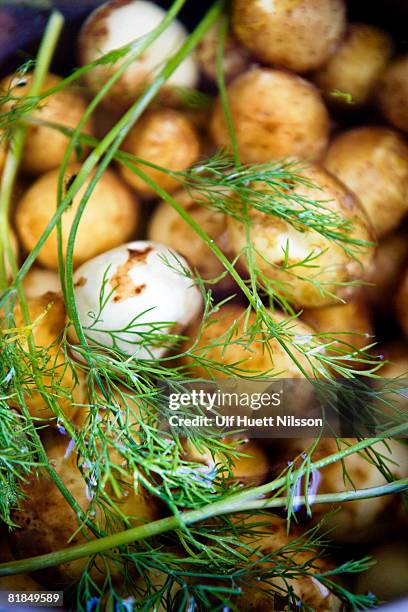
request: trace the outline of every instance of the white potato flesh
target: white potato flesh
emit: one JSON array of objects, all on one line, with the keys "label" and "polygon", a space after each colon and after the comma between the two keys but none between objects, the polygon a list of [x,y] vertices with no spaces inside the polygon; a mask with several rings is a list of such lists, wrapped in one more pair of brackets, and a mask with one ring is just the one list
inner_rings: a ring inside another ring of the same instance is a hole
[{"label": "white potato flesh", "polygon": [[[74,276],[76,305],[81,323],[90,339],[107,347],[113,347],[113,332],[120,350],[139,359],[149,359],[162,356],[166,353],[166,343],[160,340],[157,334],[177,333],[191,322],[200,312],[202,305],[202,298],[199,289],[193,285],[193,280],[185,274],[185,270],[189,270],[187,262],[178,254],[164,246],[150,241],[135,241],[121,246],[105,253],[87,262],[77,270]],[[99,301],[101,294],[107,298],[98,323],[94,322],[91,312],[98,316],[99,308]],[[151,338],[141,344],[141,334],[150,334]],[[155,329],[155,324],[160,324],[160,329]]]},{"label": "white potato flesh", "polygon": [[[92,12],[82,27],[79,37],[79,56],[82,65],[96,60],[105,54],[124,46],[148,34],[157,27],[166,15],[166,11],[155,4],[144,0],[113,0],[102,5]],[[129,65],[106,97],[116,107],[130,106],[146,85],[151,82],[163,65],[182,45],[186,39],[187,31],[179,21],[174,20],[166,30],[144,51],[140,57]],[[194,88],[198,78],[198,67],[195,59],[191,54],[175,71],[167,81],[166,87]],[[97,66],[84,77],[86,84],[95,94],[129,57],[127,55],[116,62]]]}]

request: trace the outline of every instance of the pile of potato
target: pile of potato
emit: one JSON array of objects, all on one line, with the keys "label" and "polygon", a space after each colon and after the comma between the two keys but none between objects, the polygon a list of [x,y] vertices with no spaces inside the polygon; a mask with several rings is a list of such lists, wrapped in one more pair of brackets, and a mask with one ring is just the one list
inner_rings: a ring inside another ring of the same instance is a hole
[{"label": "pile of potato", "polygon": [[[263,164],[285,158],[299,160],[306,184],[294,186],[295,195],[322,202],[326,208],[352,222],[351,236],[368,243],[356,258],[315,231],[297,228],[278,218],[250,208],[250,238],[263,282],[273,285],[300,313],[295,332],[306,337],[320,331],[361,350],[378,339],[380,346],[370,351],[390,359],[382,371],[384,378],[408,372],[408,234],[405,222],[408,212],[408,56],[396,57],[391,36],[373,25],[347,22],[344,0],[233,0],[223,66],[229,104],[239,156],[242,164]],[[105,270],[112,290],[107,305],[105,325],[111,329],[149,308],[154,312],[141,318],[146,327],[158,318],[174,323],[168,330],[188,334],[185,349],[196,339],[202,308],[200,291],[164,264],[162,256],[173,256],[207,281],[221,275],[223,268],[218,259],[167,201],[160,200],[150,185],[116,160],[100,179],[89,200],[78,229],[74,252],[76,301],[82,325],[90,325],[89,311],[96,308]],[[140,159],[134,164],[183,207],[232,262],[236,257],[242,277],[247,275],[246,228],[238,219],[209,209],[202,193],[194,193],[159,167],[180,173],[219,150],[233,151],[220,97],[215,95],[208,111],[188,108],[179,93],[180,88],[202,87],[214,92],[219,27],[217,23],[178,69],[122,143],[121,150]],[[119,64],[104,63],[86,74],[82,82],[50,95],[31,115],[11,220],[16,252],[21,262],[38,241],[55,212],[60,168],[68,138],[44,123],[53,122],[75,129],[90,99],[118,68]],[[57,382],[61,389],[57,402],[76,428],[82,426],[87,401],[84,368],[66,369],[59,344],[67,320],[58,277],[57,233],[55,229],[42,247],[35,266],[23,280],[32,319],[40,320],[34,332],[35,345],[48,348],[58,381],[44,377],[45,387]],[[9,539],[16,559],[65,547],[78,522],[66,502],[44,476],[26,483],[27,496],[14,516],[18,527]],[[150,1],[112,0],[93,12],[83,25],[78,40],[78,57],[82,65],[150,31],[163,17],[164,11]],[[194,350],[202,356],[231,367],[239,361],[247,371],[296,378],[302,375],[275,339],[270,340],[268,353],[255,338],[250,348],[232,340],[226,350],[214,344],[234,323],[242,331],[244,307],[240,297],[214,315],[215,323],[204,330]],[[101,138],[152,80],[163,62],[188,36],[183,25],[176,20],[140,58],[128,66],[94,117],[86,121],[81,132]],[[398,525],[407,527],[400,501],[393,496],[345,504],[330,521],[336,542],[375,546]],[[84,482],[75,461],[75,451],[67,457],[66,441],[56,429],[53,415],[35,388],[26,398],[30,413],[41,423],[51,418],[43,436],[45,447],[60,477],[85,512],[89,505]],[[293,441],[272,446],[255,442],[243,443],[250,457],[236,464],[233,477],[244,483],[261,483],[278,474],[283,465],[303,452],[310,442]],[[375,466],[356,455],[346,460],[352,482],[344,481],[340,463],[321,471],[319,489],[321,493],[380,485],[387,482]],[[406,594],[407,561],[398,544],[379,547],[378,558],[394,578],[381,587],[379,595],[389,599]],[[339,602],[312,578],[290,581],[297,596],[319,611],[339,609]],[[132,489],[130,474],[123,509],[131,525],[160,515],[154,499]],[[399,478],[408,474],[408,447],[395,440],[389,446],[379,445],[392,473]],[[78,579],[85,563],[77,562],[43,573],[38,579],[48,587]],[[32,76],[5,76],[0,85],[3,94],[10,90],[16,98],[28,93]],[[282,523],[271,514],[271,534],[259,546],[273,550],[289,540]],[[72,222],[91,175],[62,217],[62,242],[65,250]],[[68,189],[89,149],[84,146],[79,156],[73,151],[61,189]],[[267,604],[255,588],[255,597],[243,596],[240,610],[267,610]],[[233,279],[224,276],[212,289],[219,298],[237,292]],[[370,108],[370,124],[344,129],[351,115]],[[172,349],[154,344],[135,356],[141,359],[159,358]],[[358,582],[359,589],[376,591],[378,571],[373,570]],[[315,458],[337,451],[335,440],[324,440],[316,447]],[[185,359],[196,377],[215,374]],[[50,73],[44,81],[43,92],[60,82],[61,77]],[[111,347],[108,335],[95,331],[91,340]],[[121,338],[121,349],[131,355],[136,351],[128,337]],[[192,453],[192,460],[208,464],[209,456]],[[311,253],[318,255],[311,266],[299,267]],[[313,522],[331,509],[317,506]],[[24,325],[19,305],[15,312],[17,324]],[[396,334],[390,337],[386,326],[392,319]],[[0,149],[0,168],[4,164],[6,145]],[[78,532],[75,541],[84,541],[90,534]],[[68,336],[74,345],[78,340],[72,328]],[[104,573],[95,571],[94,580],[101,581]],[[57,522],[50,505],[59,509]],[[284,252],[292,268],[284,267]],[[285,317],[278,311],[274,315],[279,322]],[[0,589],[10,584],[0,578]],[[267,191],[264,183],[252,187]]]}]

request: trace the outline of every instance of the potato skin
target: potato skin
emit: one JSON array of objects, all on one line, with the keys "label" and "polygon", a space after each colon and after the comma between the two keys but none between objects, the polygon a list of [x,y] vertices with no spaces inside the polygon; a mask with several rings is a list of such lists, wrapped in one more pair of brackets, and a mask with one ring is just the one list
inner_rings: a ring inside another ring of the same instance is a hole
[{"label": "potato skin", "polygon": [[[381,534],[385,534],[395,527],[393,510],[399,505],[399,497],[391,494],[386,496],[335,504],[340,510],[325,522],[329,537],[338,543],[367,542],[378,540]],[[385,485],[387,481],[378,468],[356,452],[344,459],[344,464],[351,480],[344,479],[342,462],[338,461],[319,470],[320,478],[319,485],[317,489],[317,494],[332,494],[348,490],[361,489]],[[375,444],[374,449],[382,455],[385,464],[396,479],[405,478],[408,473],[408,448],[402,443],[393,439],[386,439],[387,445],[382,442]],[[337,440],[333,438],[325,438],[319,442],[312,456],[314,461],[338,452]],[[310,446],[310,441],[300,440],[291,440],[290,445],[291,451],[281,459],[282,465],[286,465],[286,460],[293,459]],[[313,522],[318,522],[324,514],[330,513],[334,508],[328,504],[312,504]],[[352,439],[346,439],[347,444],[355,444],[358,440]],[[340,448],[345,449],[345,445],[341,443]]]},{"label": "potato skin", "polygon": [[[325,65],[314,74],[314,80],[318,87],[322,89],[326,97],[335,105],[340,105],[351,109],[366,104],[369,100],[391,56],[393,49],[392,40],[387,33],[371,25],[356,23],[351,23],[349,27],[346,37],[341,41],[335,51],[330,57]],[[330,94],[335,90],[352,95],[352,100],[351,104],[342,97],[334,97]]]},{"label": "potato skin", "polygon": [[388,121],[395,127],[403,131],[408,132],[408,54],[392,62],[383,75],[378,88],[378,102],[380,110]]},{"label": "potato skin", "polygon": [[[78,229],[74,252],[74,267],[78,266],[89,259],[126,241],[136,231],[139,215],[139,208],[137,200],[119,178],[111,170],[106,170],[98,182],[87,204]],[[59,170],[52,170],[36,180],[26,192],[18,204],[16,218],[16,227],[23,246],[28,251],[32,250],[55,212],[56,206],[56,198]],[[65,251],[72,223],[81,200],[91,179],[90,175],[75,197],[71,206],[63,213],[62,220],[63,247]],[[57,233],[54,229],[38,255],[38,261],[46,267],[58,270]],[[65,185],[78,171],[80,167],[73,165],[68,167],[65,179]]]},{"label": "potato skin", "polygon": [[[167,202],[161,202],[154,212],[150,220],[147,237],[151,240],[169,246],[185,257],[192,267],[197,270],[203,279],[208,280],[216,278],[224,272],[225,268],[216,256],[200,237],[180,216]],[[212,210],[206,207],[201,193],[191,194],[183,190],[174,193],[175,198],[226,255],[230,254],[227,231],[227,218],[223,213]],[[220,281],[221,287],[225,289],[232,286],[232,278],[226,277]]]},{"label": "potato skin", "polygon": [[37,298],[49,292],[56,293],[61,293],[61,287],[59,275],[56,271],[44,269],[34,265],[23,279],[23,287],[27,298]]},{"label": "potato skin", "polygon": [[306,72],[321,66],[328,58],[345,31],[345,6],[343,0],[234,0],[232,18],[233,30],[238,39],[264,63],[281,66],[297,72]]},{"label": "potato skin", "polygon": [[[327,111],[318,92],[313,85],[297,76],[282,71],[265,68],[255,68],[237,77],[228,87],[228,99],[241,161],[248,163],[260,163],[289,156],[294,156],[309,159],[316,159],[322,155],[328,142],[329,121]],[[210,126],[212,137],[217,145],[231,149],[230,140],[221,102],[218,98],[215,105]]]},{"label": "potato skin", "polygon": [[[59,166],[63,159],[69,139],[57,130],[41,125],[30,125],[28,129],[22,157],[22,169],[31,174],[39,175]],[[57,123],[69,128],[76,128],[88,105],[80,94],[72,88],[65,88],[42,100],[38,108],[32,113],[32,117],[40,120]],[[12,95],[16,97],[22,97],[29,94],[33,74],[27,74],[22,77],[11,75],[3,79],[0,85],[0,94],[12,88]],[[59,84],[63,79],[53,74],[48,74],[45,79],[41,91],[43,92]],[[92,134],[92,123],[89,119],[81,131],[87,134]],[[15,102],[11,101],[4,105],[4,110],[9,110]],[[71,162],[76,161],[76,153],[74,149],[70,157]]]},{"label": "potato skin", "polygon": [[402,138],[394,131],[379,127],[363,127],[350,130],[339,135],[331,144],[323,161],[323,165],[357,195],[364,207],[378,237],[383,236],[397,227],[408,211],[408,147]]},{"label": "potato skin", "polygon": [[[186,116],[177,111],[169,109],[162,109],[147,114],[132,128],[122,145],[123,150],[154,164],[173,171],[181,171],[185,170],[198,159],[200,148],[199,138],[193,125]],[[120,171],[122,176],[129,185],[136,189],[142,197],[155,197],[157,192],[124,165],[120,165]],[[174,191],[180,184],[175,178],[140,163],[139,168],[151,179],[166,191]]]},{"label": "potato skin", "polygon": [[[245,332],[244,327],[245,309],[237,305],[227,305],[221,307],[219,311],[210,317],[210,324],[204,327],[193,350],[193,354],[217,363],[232,367],[232,372],[241,372],[245,377],[245,370],[251,375],[272,371],[271,375],[278,373],[280,378],[303,378],[302,374],[295,363],[276,340],[270,339],[269,344],[269,350],[266,350],[261,338],[257,341],[253,341],[247,348],[245,344]],[[208,378],[209,372],[219,378],[228,378],[233,376],[226,371],[221,372],[211,367],[207,368],[197,363],[189,356],[184,358],[185,363],[191,367],[195,377]],[[291,323],[288,329],[299,334],[310,336],[313,332],[310,327],[297,321]],[[191,347],[198,335],[200,325],[198,324],[189,329],[187,333],[191,339],[185,345],[186,350]],[[310,372],[311,368],[302,352],[293,348],[296,358],[306,371]],[[225,334],[233,325],[237,328],[227,344]],[[286,319],[281,313],[275,312],[272,318],[278,322]],[[252,312],[249,319],[249,325],[253,324],[256,315]],[[240,341],[243,335],[244,339]]]},{"label": "potato skin", "polygon": [[[243,612],[264,612],[268,609],[272,612],[288,609],[284,600],[283,593],[287,591],[288,586],[292,589],[297,598],[302,602],[304,608],[319,612],[336,612],[342,609],[340,600],[334,595],[311,574],[317,574],[330,570],[330,564],[325,560],[317,557],[317,551],[312,549],[308,551],[295,551],[296,545],[286,553],[292,565],[306,566],[309,564],[310,571],[309,575],[290,577],[289,572],[286,577],[275,576],[267,581],[263,576],[269,571],[273,569],[274,564],[273,555],[271,560],[259,564],[259,577],[245,586],[242,595],[236,601],[239,610]],[[289,546],[291,542],[301,536],[301,530],[292,523],[291,528],[291,533],[287,535],[287,522],[281,518],[271,513],[266,516],[256,516],[246,519],[246,523],[267,523],[255,528],[260,534],[257,539],[250,535],[250,545],[258,550],[260,554],[270,555],[275,551]],[[251,558],[255,564],[257,558],[255,554]]]},{"label": "potato skin", "polygon": [[[373,258],[374,250],[372,246],[362,247],[358,254],[359,262],[351,258],[342,247],[313,230],[300,231],[280,218],[250,209],[250,237],[254,250],[254,259],[259,269],[267,279],[276,284],[277,290],[298,307],[318,307],[338,303],[338,298],[349,300],[357,294],[357,287],[337,284],[361,280],[365,275]],[[298,173],[312,184],[293,186],[293,195],[300,195],[310,201],[320,201],[329,212],[334,212],[352,223],[351,235],[356,239],[370,241],[372,236],[368,221],[356,197],[331,175],[320,167],[310,164]],[[242,253],[246,245],[246,232],[245,224],[234,218],[228,217],[231,246],[237,254]],[[284,253],[288,246],[288,265],[292,266],[300,263],[312,253],[319,256],[312,261],[312,267],[303,266],[289,270],[282,268],[285,262]],[[315,278],[320,282],[325,294],[312,282]],[[259,184],[259,190],[267,189],[265,185]]]},{"label": "potato skin", "polygon": [[[250,486],[256,486],[266,481],[270,470],[270,465],[267,453],[261,444],[254,440],[247,439],[238,441],[227,437],[223,442],[228,443],[242,455],[234,458],[231,466],[232,480]],[[216,466],[218,473],[223,473],[226,478],[227,472],[223,471],[220,465],[226,464],[223,460],[223,456],[221,452],[213,457],[208,450],[200,452],[190,441],[187,441],[185,459],[195,463],[201,463],[210,469]]]},{"label": "potato skin", "polygon": [[336,354],[353,352],[353,349],[360,350],[372,342],[373,336],[373,330],[367,306],[360,300],[342,304],[337,304],[320,308],[307,309],[302,313],[301,320],[305,322],[318,332],[324,334],[328,334],[327,343],[331,337],[338,342],[333,343],[337,349]]},{"label": "potato skin", "polygon": [[[250,64],[250,54],[247,48],[242,45],[229,31],[225,41],[223,60],[223,69],[225,82],[229,82],[247,69]],[[216,65],[217,51],[219,43],[220,22],[216,22],[207,32],[200,42],[197,47],[197,58],[203,72],[208,79],[214,82],[217,80],[216,71]]]},{"label": "potato skin", "polygon": [[390,296],[394,295],[397,288],[406,263],[408,262],[408,236],[406,228],[403,228],[388,235],[378,242],[375,256],[369,276],[369,285],[364,288],[364,298],[367,302],[375,311],[389,313],[390,305],[389,300]]},{"label": "potato skin", "polygon": [[[66,361],[63,352],[59,350],[59,341],[66,323],[66,314],[64,304],[61,295],[52,293],[46,293],[41,296],[28,299],[28,307],[31,321],[36,323],[33,328],[34,343],[38,350],[46,350],[47,362],[44,366],[44,372],[41,377],[46,391],[51,393],[51,389],[60,389],[60,394],[53,393],[54,397],[68,419],[73,421],[78,409],[72,402],[82,403],[85,398],[84,379],[82,374],[79,370],[74,374],[71,368],[65,365]],[[41,420],[52,419],[51,424],[55,421],[55,414],[45,402],[37,387],[33,387],[30,394],[26,394],[25,400],[31,417]],[[13,311],[17,328],[25,326],[23,315],[18,303]]]},{"label": "potato skin", "polygon": [[[68,546],[86,542],[87,538],[80,531],[71,539],[72,535],[78,530],[78,520],[76,514],[55,485],[43,471],[37,479],[34,475],[26,481],[24,488],[27,495],[13,515],[13,519],[19,527],[11,535],[16,557],[23,558],[59,550]],[[75,499],[83,511],[87,511],[91,504],[84,479],[77,465],[77,458],[74,451],[66,457],[67,438],[53,432],[48,432],[44,437],[44,443],[47,454],[61,480]],[[156,509],[152,503],[143,493],[134,493],[132,480],[129,475],[129,484],[122,489],[127,492],[125,504],[120,504],[123,514],[138,516],[133,522],[135,526],[142,522],[156,519]],[[41,576],[45,583],[65,585],[80,578],[88,560],[83,558],[42,571]],[[104,564],[100,563],[92,568],[92,577],[99,585],[105,578]],[[111,569],[114,580],[123,581],[123,576],[118,567],[112,565]],[[94,519],[101,529],[105,529],[103,513],[97,512]],[[93,536],[87,531],[88,539]],[[106,491],[110,496],[113,492]]]}]

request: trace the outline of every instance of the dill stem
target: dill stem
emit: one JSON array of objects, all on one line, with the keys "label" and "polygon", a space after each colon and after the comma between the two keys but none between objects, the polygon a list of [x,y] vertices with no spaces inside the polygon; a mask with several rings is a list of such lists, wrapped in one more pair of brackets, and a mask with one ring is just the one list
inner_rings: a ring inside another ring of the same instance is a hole
[{"label": "dill stem", "polygon": [[[91,353],[76,310],[73,274],[73,257],[75,240],[79,224],[89,198],[97,182],[110,162],[113,158],[125,136],[173,73],[182,62],[194,49],[207,31],[213,24],[219,16],[224,5],[224,0],[218,0],[209,10],[196,28],[181,47],[166,63],[152,83],[148,86],[144,93],[122,117],[110,132],[92,152],[87,161],[94,155],[99,154],[99,150],[107,151],[100,165],[93,176],[79,205],[71,227],[66,253],[65,277],[66,281],[66,307],[80,343],[86,349],[88,356]],[[75,187],[83,168],[82,168],[74,182],[72,187]]]},{"label": "dill stem", "polygon": [[[237,512],[246,512],[252,510],[263,510],[272,508],[285,507],[287,503],[287,497],[271,499],[256,500],[246,499],[242,501],[243,493],[230,496],[224,500],[207,505],[200,509],[180,513],[176,516],[167,517],[133,528],[63,550],[18,561],[0,564],[0,576],[14,575],[19,573],[32,572],[93,555],[137,541],[152,537],[221,515]],[[385,485],[354,491],[343,491],[339,493],[318,495],[314,497],[313,504],[324,503],[330,504],[347,502],[383,496],[394,493],[402,492],[408,489],[408,479],[402,479]],[[295,502],[304,505],[308,504],[306,496],[294,497]]]},{"label": "dill stem", "polygon": [[[22,156],[28,126],[20,123],[15,129],[7,155],[1,182],[0,205],[0,251],[2,245],[6,245],[6,251],[14,277],[18,269],[10,241],[8,219],[12,193]],[[55,9],[51,14],[38,53],[29,95],[36,96],[40,91],[44,78],[47,74],[64,21],[62,14]],[[78,504],[49,463],[41,440],[33,424],[32,433],[36,442],[39,457],[49,475],[55,483],[63,496],[83,520],[89,523]],[[46,403],[56,407],[58,413],[59,407],[55,399],[47,394],[36,361],[34,340],[31,331],[27,337],[28,351],[33,370],[33,375],[37,386]],[[32,326],[27,301],[21,284],[16,284],[19,303],[26,327]],[[17,389],[20,409],[30,423],[30,414],[20,390]],[[7,288],[7,277],[0,280]],[[1,273],[5,272],[5,265],[0,264]],[[0,256],[0,262],[4,258]]]}]

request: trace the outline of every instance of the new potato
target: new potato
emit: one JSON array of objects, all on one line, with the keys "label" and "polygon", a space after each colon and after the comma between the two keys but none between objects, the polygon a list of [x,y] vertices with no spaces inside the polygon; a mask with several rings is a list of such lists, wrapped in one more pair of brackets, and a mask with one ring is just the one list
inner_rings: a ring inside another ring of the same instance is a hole
[{"label": "new potato", "polygon": [[[196,362],[191,355],[185,357],[186,362],[194,373],[194,377],[207,378],[209,373],[219,378],[227,378],[239,373],[252,375],[256,374],[268,377],[273,376],[284,378],[297,378],[303,376],[298,367],[276,339],[270,338],[266,346],[264,337],[261,333],[253,339],[249,339],[246,321],[246,312],[244,308],[237,305],[228,304],[221,307],[219,311],[213,314],[204,328],[199,332],[199,324],[191,327],[188,334],[190,338],[186,346],[202,363]],[[298,337],[310,338],[313,333],[310,327],[297,321],[291,321],[287,328],[288,332]],[[296,358],[306,371],[311,370],[307,360],[301,351],[292,347]],[[206,366],[206,360],[227,366],[231,368],[231,374],[218,371],[214,365]],[[285,317],[276,311],[272,318],[278,323],[285,321]],[[249,326],[254,323],[256,314],[251,313],[248,322]]]},{"label": "new potato", "polygon": [[[186,116],[176,110],[166,109],[161,109],[151,112],[144,116],[131,130],[122,144],[122,150],[146,161],[171,171],[184,171],[197,160],[200,150],[200,142],[196,131],[193,125]],[[166,191],[174,191],[180,183],[175,178],[164,172],[141,163],[136,165],[153,181]],[[120,171],[126,182],[135,189],[144,197],[155,197],[156,191],[126,166],[121,163]]]},{"label": "new potato", "polygon": [[[393,46],[390,36],[385,32],[371,25],[356,23],[351,23],[349,27],[346,37],[341,41],[325,65],[320,68],[314,75],[314,80],[318,87],[322,89],[325,95],[331,102],[352,108],[366,104],[370,99],[379,80],[392,54]],[[333,96],[334,91],[351,95],[351,103],[343,96]]]},{"label": "new potato", "polygon": [[373,341],[374,335],[368,309],[362,300],[350,302],[346,304],[339,304],[318,308],[306,309],[300,318],[318,332],[325,335],[324,341],[327,343],[334,341],[331,348],[336,355],[347,354],[363,349]]},{"label": "new potato", "polygon": [[[60,346],[61,338],[66,322],[66,314],[64,304],[60,294],[46,293],[38,297],[28,298],[29,315],[33,325],[32,331],[34,344],[38,352],[37,364],[39,368],[42,383],[47,394],[52,394],[67,418],[72,421],[76,415],[77,407],[73,402],[84,402],[84,384],[83,377],[80,371],[74,372],[68,364]],[[56,415],[42,396],[38,385],[32,384],[29,391],[25,395],[25,401],[31,416],[38,420],[56,419]],[[16,327],[21,329],[23,334],[26,327],[22,311],[18,303],[14,312]]]},{"label": "new potato", "polygon": [[[232,117],[239,154],[242,162],[249,163],[262,163],[289,156],[295,156],[308,159],[316,159],[322,155],[328,142],[329,124],[328,114],[319,93],[312,84],[294,74],[269,68],[256,68],[243,73],[231,82],[227,89],[229,106]],[[231,150],[230,137],[221,100],[217,99],[210,124],[211,133],[216,145]]]},{"label": "new potato", "polygon": [[[245,612],[278,612],[287,609],[285,594],[289,587],[294,596],[302,602],[301,606],[316,612],[339,612],[342,608],[340,600],[327,589],[319,580],[318,574],[330,570],[330,565],[327,560],[322,559],[317,556],[317,550],[300,550],[300,546],[295,540],[301,536],[301,531],[292,523],[290,535],[287,531],[287,521],[269,512],[268,516],[254,516],[246,520],[247,523],[261,523],[256,529],[260,534],[256,542],[251,535],[249,545],[256,547],[257,552],[251,555],[251,560],[254,564],[258,563],[258,577],[253,582],[248,581],[243,589],[243,593],[236,601],[239,610]],[[281,561],[285,566],[285,558],[288,566],[299,565],[299,574],[276,568],[278,561],[273,559],[273,553],[278,553]],[[272,559],[261,562],[258,558],[263,555],[271,555]],[[301,567],[308,569],[307,573],[300,572]]]},{"label": "new potato", "polygon": [[388,121],[395,127],[405,132],[408,132],[408,55],[405,55],[389,65],[382,78],[379,84],[378,91],[378,102],[380,110]]},{"label": "new potato", "polygon": [[408,147],[404,141],[397,132],[381,127],[360,127],[348,131],[341,134],[331,143],[323,161],[323,165],[357,195],[364,207],[378,237],[383,236],[398,226],[403,218],[408,212]]},{"label": "new potato", "polygon": [[[29,125],[22,155],[22,167],[27,173],[38,175],[48,171],[59,166],[63,159],[69,141],[68,137],[57,130],[45,125],[36,124]],[[59,124],[64,127],[71,128],[76,128],[87,108],[87,104],[83,97],[71,87],[62,89],[41,100],[38,107],[29,115],[35,120]],[[17,99],[28,95],[32,84],[32,74],[28,73],[23,76],[10,75],[2,80],[0,84],[0,95],[4,95],[10,90],[11,95]],[[63,78],[49,73],[45,78],[41,89],[41,93],[59,85]],[[92,125],[89,119],[81,131],[86,134],[92,134]],[[10,111],[18,101],[12,100],[3,105],[3,111]],[[76,152],[74,147],[70,157],[71,162],[76,161]]]},{"label": "new potato", "polygon": [[[151,34],[159,25],[166,15],[166,11],[155,3],[142,0],[111,0],[96,8],[84,23],[79,34],[78,47],[80,63],[84,65],[99,59],[103,55],[129,45],[138,39]],[[104,104],[123,109],[130,106],[157,75],[163,65],[185,42],[188,33],[180,21],[173,20],[164,31],[127,66],[104,98]],[[198,68],[194,55],[190,54],[177,68],[167,81],[161,92],[170,92],[177,88],[194,88],[198,79]],[[131,55],[127,54],[111,62],[106,62],[96,66],[84,75],[84,80],[90,91],[96,94],[111,77],[115,75]]]},{"label": "new potato", "polygon": [[[88,201],[80,222],[76,238],[73,258],[75,267],[95,256],[124,242],[133,235],[137,228],[139,217],[139,208],[138,201],[125,184],[110,170],[106,170],[99,180]],[[29,252],[37,243],[56,210],[57,191],[59,170],[53,170],[39,177],[26,192],[18,203],[16,215],[16,227],[23,246]],[[62,234],[63,250],[65,254],[71,228],[81,200],[90,182],[92,175],[90,175],[74,198],[72,203],[62,215]],[[58,269],[57,230],[54,228],[38,255],[37,260],[47,268]],[[68,166],[64,182],[66,188],[79,171],[79,165]]]},{"label": "new potato", "polygon": [[397,293],[396,304],[397,318],[406,336],[408,336],[408,270],[405,271],[402,277],[401,284]]},{"label": "new potato", "polygon": [[[93,536],[88,528],[82,525],[84,532],[77,530],[81,524],[76,513],[44,471],[37,477],[31,476],[24,485],[26,495],[13,515],[13,519],[19,527],[12,534],[14,549],[18,559],[60,550],[69,546],[86,542]],[[47,455],[60,479],[78,504],[82,511],[86,512],[92,508],[92,489],[87,486],[78,466],[75,452],[67,452],[68,439],[60,434],[50,432],[43,438]],[[157,511],[152,501],[140,489],[135,491],[133,487],[133,477],[130,473],[127,483],[122,474],[122,498],[117,498],[108,485],[104,485],[106,494],[117,503],[124,516],[130,517],[131,525],[136,526],[155,519]],[[49,585],[66,585],[79,579],[89,559],[85,557],[56,566],[42,572],[43,581]],[[92,579],[98,583],[103,583],[106,572],[103,561],[99,559],[91,571]],[[107,528],[102,512],[93,504],[96,514],[93,519],[102,530]],[[123,584],[123,573],[112,563],[110,569],[114,579]],[[84,464],[83,469],[86,474],[87,468]],[[126,466],[121,467],[126,471]]]},{"label": "new potato", "polygon": [[[156,242],[169,246],[184,256],[193,268],[197,270],[204,280],[210,280],[219,277],[225,270],[224,266],[203,240],[194,230],[178,213],[175,209],[166,202],[161,202],[151,217],[148,229],[148,238]],[[173,194],[176,200],[224,253],[228,255],[230,251],[227,232],[227,217],[222,213],[208,208],[202,194],[192,194],[187,191],[181,190]],[[228,277],[221,280],[220,284],[224,288],[231,286],[231,279]]]},{"label": "new potato", "polygon": [[233,31],[240,41],[264,63],[281,66],[296,72],[306,72],[317,68],[327,60],[344,33],[346,25],[345,18],[345,6],[343,0],[234,0],[232,16]]},{"label": "new potato", "polygon": [[399,539],[392,541],[388,541],[383,543],[369,551],[369,556],[376,562],[367,571],[357,574],[356,587],[356,591],[360,593],[372,592],[380,601],[393,601],[405,597],[408,593],[408,543]]},{"label": "new potato", "polygon": [[60,279],[58,272],[34,266],[29,271],[23,280],[23,287],[27,298],[37,298],[49,292],[56,293],[61,293],[61,286]]},{"label": "new potato", "polygon": [[[341,509],[326,519],[325,528],[330,529],[329,537],[339,543],[349,543],[366,542],[376,540],[381,534],[385,534],[392,529],[394,516],[393,509],[398,501],[398,496],[387,495],[373,498],[346,502],[334,505]],[[319,470],[319,484],[317,488],[317,494],[333,494],[348,490],[356,490],[386,485],[387,479],[374,464],[356,452],[344,458],[344,464],[339,461],[334,462]],[[401,441],[387,439],[386,444],[382,442],[376,443],[373,448],[381,455],[383,461],[395,479],[406,478],[408,474],[408,449]],[[312,456],[314,461],[338,452],[337,439],[326,438],[319,442]],[[332,511],[333,507],[326,504],[312,504],[313,519],[317,522],[324,515]],[[291,452],[288,457],[292,458],[304,451],[305,440],[300,441],[290,441]],[[356,440],[348,439],[347,444],[355,444]],[[348,477],[344,479],[344,469],[347,470]],[[343,444],[339,443],[341,449],[348,448]]]},{"label": "new potato", "polygon": [[[315,230],[303,228],[299,230],[284,220],[252,208],[249,212],[251,222],[249,228],[251,244],[254,248],[254,257],[255,263],[265,279],[275,285],[277,290],[298,306],[311,307],[325,306],[338,302],[338,298],[350,299],[355,295],[357,288],[346,284],[364,279],[373,257],[374,249],[368,245],[361,246],[357,253],[357,259],[350,256],[341,245],[323,236]],[[291,187],[293,196],[300,196],[309,201],[319,201],[328,214],[334,213],[351,223],[351,228],[348,232],[348,237],[361,241],[370,241],[372,237],[370,228],[360,204],[352,192],[322,168],[311,164],[303,167],[300,173],[310,183],[306,185],[299,183]],[[230,245],[236,254],[242,253],[247,245],[246,225],[238,219],[228,217]],[[265,183],[260,183],[253,187],[267,193],[269,189]],[[301,264],[307,258],[312,258],[307,266]],[[243,265],[247,265],[246,259],[241,257]],[[321,208],[320,213],[325,214]]]},{"label": "new potato", "polygon": [[380,312],[389,313],[389,298],[394,295],[400,280],[403,271],[408,259],[408,234],[406,229],[403,228],[389,234],[379,241],[376,251],[372,267],[369,276],[369,284],[364,289],[364,298],[373,309]]},{"label": "new potato", "polygon": [[[250,64],[250,53],[229,31],[226,37],[222,62],[225,81],[228,82],[246,70]],[[220,22],[216,22],[216,24],[209,29],[198,45],[197,50],[197,58],[200,64],[202,70],[207,78],[214,82],[217,80],[217,56],[220,40]]]}]

